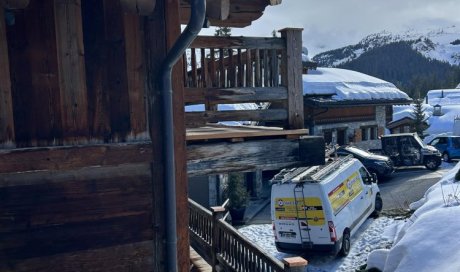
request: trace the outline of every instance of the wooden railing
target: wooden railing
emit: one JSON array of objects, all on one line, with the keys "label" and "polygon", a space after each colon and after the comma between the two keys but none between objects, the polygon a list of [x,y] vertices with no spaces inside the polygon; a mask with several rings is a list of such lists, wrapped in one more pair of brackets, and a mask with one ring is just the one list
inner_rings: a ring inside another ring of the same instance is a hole
[{"label": "wooden railing", "polygon": [[[204,104],[204,111],[186,113],[186,123],[188,127],[200,126],[208,122],[233,121],[285,121],[286,127],[291,128],[303,128],[302,73],[302,61],[301,50],[302,46],[301,29],[283,29],[281,38],[227,37],[217,37],[203,36],[197,37],[184,57],[184,65],[185,99],[186,105]],[[274,109],[256,108],[236,111],[218,111],[218,104],[261,103],[272,103],[278,102],[285,107]]]},{"label": "wooden railing", "polygon": [[307,262],[301,258],[297,257],[293,258],[286,258],[282,262],[266,252],[241,234],[223,219],[223,217],[226,211],[224,207],[213,207],[210,212],[192,200],[189,199],[190,214],[189,227],[191,245],[212,267],[214,272],[222,269],[225,271],[240,271],[247,272],[258,271],[265,272],[304,271]]}]

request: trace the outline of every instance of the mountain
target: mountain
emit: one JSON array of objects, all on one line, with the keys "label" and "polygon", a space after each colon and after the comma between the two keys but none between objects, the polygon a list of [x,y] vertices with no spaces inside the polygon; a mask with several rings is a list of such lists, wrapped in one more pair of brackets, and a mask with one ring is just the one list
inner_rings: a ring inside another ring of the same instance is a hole
[{"label": "mountain", "polygon": [[460,81],[460,28],[453,26],[448,28],[433,30],[423,33],[411,30],[396,35],[386,31],[367,36],[357,44],[321,53],[313,57],[313,61],[317,61],[319,66],[345,68],[368,74],[391,82],[413,97],[419,94],[423,96],[429,89],[454,88]]}]

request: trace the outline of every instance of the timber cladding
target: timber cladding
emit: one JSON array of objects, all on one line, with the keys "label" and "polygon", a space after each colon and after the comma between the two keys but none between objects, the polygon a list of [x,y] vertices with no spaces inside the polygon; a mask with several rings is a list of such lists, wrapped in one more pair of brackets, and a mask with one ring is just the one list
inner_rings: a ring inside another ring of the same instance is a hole
[{"label": "timber cladding", "polygon": [[[149,256],[153,256],[153,246],[152,211],[153,207],[150,168],[149,164],[126,164],[116,166],[90,167],[73,170],[24,172],[12,174],[0,174],[0,198],[2,203],[0,207],[0,271],[106,271],[106,264],[127,272],[130,268],[141,267],[152,262]],[[59,260],[67,260],[64,266],[77,265],[77,267],[59,267]],[[92,268],[83,269],[86,263],[81,259],[91,261]],[[101,261],[95,258],[101,255]],[[77,269],[79,265],[83,270]]]},{"label": "timber cladding", "polygon": [[145,100],[145,67],[143,57],[143,31],[140,17],[123,13],[120,1],[98,0],[57,1],[51,0],[38,1],[34,0],[25,9],[9,11],[8,16],[15,19],[5,24],[4,13],[0,18],[2,22],[0,26],[0,80],[0,100],[2,104],[0,111],[0,146],[10,146],[12,141],[16,147],[24,147],[75,144],[85,144],[89,142],[116,142],[148,139]]}]

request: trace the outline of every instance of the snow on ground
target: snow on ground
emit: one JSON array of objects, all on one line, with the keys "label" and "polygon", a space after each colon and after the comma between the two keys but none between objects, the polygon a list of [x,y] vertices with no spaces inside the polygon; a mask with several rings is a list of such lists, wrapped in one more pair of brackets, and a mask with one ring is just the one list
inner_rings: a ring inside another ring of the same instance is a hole
[{"label": "snow on ground", "polygon": [[[392,244],[395,233],[394,229],[397,225],[394,220],[386,217],[381,217],[377,219],[369,219],[363,224],[352,238],[352,245],[350,253],[347,257],[343,258],[332,256],[314,254],[302,256],[310,263],[307,267],[307,271],[312,272],[320,272],[339,271],[344,272],[353,271],[360,266],[366,263],[367,257],[372,250],[382,248],[388,248]],[[270,254],[281,260],[281,259],[295,255],[278,252],[275,247],[272,226],[268,224],[262,224],[260,225],[251,225],[240,228],[239,231]],[[391,226],[389,231],[385,231],[386,226]]]},{"label": "snow on ground", "polygon": [[[417,209],[410,219],[402,220],[396,220],[386,217],[374,219],[368,218],[352,238],[352,247],[349,255],[343,258],[314,254],[302,255],[309,263],[306,271],[313,272],[332,272],[336,271],[343,272],[354,271],[367,262],[367,268],[375,267],[385,271],[398,271],[402,272],[413,271],[421,272],[426,271],[460,271],[460,255],[458,239],[460,232],[460,182],[454,182],[454,176],[460,168],[460,163],[454,167],[437,183],[427,190],[424,197],[420,200],[411,204],[411,209]],[[278,252],[275,247],[272,226],[267,224],[245,226],[239,229],[241,233],[269,253],[280,260],[295,255]],[[451,164],[443,163],[442,168],[452,168]]]},{"label": "snow on ground", "polygon": [[334,68],[317,68],[319,69],[309,71],[309,73],[303,76],[303,88],[304,94],[311,95],[332,95],[333,100],[365,100],[386,99],[391,100],[398,99],[409,99],[408,95],[396,88],[394,84],[385,81],[365,74],[350,70]]},{"label": "snow on ground", "polygon": [[455,181],[454,177],[460,168],[460,163],[453,167],[440,181],[427,190],[424,197],[420,200],[411,204],[411,209],[417,209],[411,217],[405,223],[399,232],[392,248],[388,250],[379,250],[370,254],[368,263],[368,267],[373,266],[383,271],[416,271],[420,272],[427,271],[460,271],[460,255],[458,238],[460,234],[460,183]]}]

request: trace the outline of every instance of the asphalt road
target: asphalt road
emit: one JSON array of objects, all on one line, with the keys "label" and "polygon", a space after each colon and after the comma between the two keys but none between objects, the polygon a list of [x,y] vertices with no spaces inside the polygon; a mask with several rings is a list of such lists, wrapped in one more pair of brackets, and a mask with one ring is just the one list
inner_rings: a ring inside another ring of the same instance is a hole
[{"label": "asphalt road", "polygon": [[[427,189],[440,180],[440,178],[450,169],[440,168],[436,171],[430,171],[423,167],[409,167],[407,168],[399,169],[393,174],[391,178],[379,181],[379,186],[384,205],[384,209],[395,209],[402,208],[407,209],[410,203],[414,202],[422,198]],[[270,214],[270,205],[268,204],[262,209],[248,222],[245,224],[267,224],[271,223]]]},{"label": "asphalt road", "polygon": [[440,180],[440,178],[450,169],[441,168],[436,171],[432,171],[428,170],[423,167],[411,167],[413,168],[398,169],[391,178],[379,182],[379,186],[384,205],[384,209],[408,208],[410,203],[414,202],[422,198],[427,189]]}]

